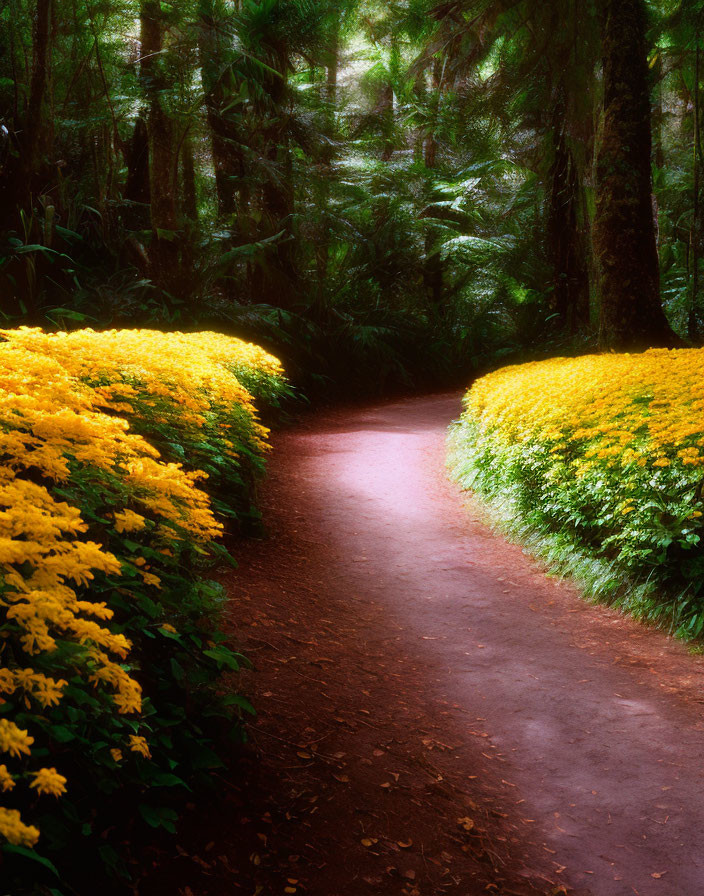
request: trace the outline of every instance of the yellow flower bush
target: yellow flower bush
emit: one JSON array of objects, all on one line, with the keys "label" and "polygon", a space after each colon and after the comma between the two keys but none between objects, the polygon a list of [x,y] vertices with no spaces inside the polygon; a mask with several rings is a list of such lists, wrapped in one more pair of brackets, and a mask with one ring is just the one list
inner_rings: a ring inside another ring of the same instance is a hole
[{"label": "yellow flower bush", "polygon": [[[206,749],[197,735],[189,736],[182,695],[196,686],[212,697],[219,669],[238,666],[216,632],[219,594],[192,572],[192,557],[202,556],[224,527],[208,492],[208,474],[217,473],[221,489],[242,487],[259,472],[267,430],[259,423],[252,396],[233,372],[235,367],[252,371],[275,392],[284,381],[279,362],[258,347],[216,333],[190,334],[131,331],[51,333],[25,328],[0,331],[0,763],[0,790],[13,801],[0,809],[0,836],[15,847],[34,847],[42,827],[28,824],[23,814],[32,797],[60,796],[59,805],[93,775],[98,789],[110,792],[130,753],[146,763],[156,747],[170,773],[183,758],[177,749]],[[41,757],[49,750],[57,767],[32,762],[35,749]],[[184,727],[177,738],[165,731],[179,714]],[[154,810],[147,806],[143,815],[153,824]]]},{"label": "yellow flower bush", "polygon": [[579,469],[586,470],[594,460],[607,459],[607,465],[625,466],[634,461],[666,467],[678,457],[684,465],[699,466],[704,463],[704,352],[700,350],[653,350],[637,355],[621,354],[595,355],[572,359],[562,358],[507,367],[480,379],[468,393],[464,412],[483,428],[514,442],[538,440],[549,443],[558,455],[570,445],[585,447]]},{"label": "yellow flower bush", "polygon": [[[704,563],[701,546],[702,484],[704,476],[704,349],[653,350],[640,354],[608,354],[555,359],[505,367],[478,380],[467,393],[463,416],[451,432],[451,466],[459,482],[503,503],[504,511],[534,533],[558,533],[560,543],[612,564],[615,579],[656,583],[687,597],[679,600],[675,624],[688,634],[698,635],[704,628],[704,617],[696,595]],[[656,607],[652,597],[636,606],[622,591],[619,599],[632,609],[655,618],[663,613],[663,603]]]},{"label": "yellow flower bush", "polygon": [[[40,329],[22,328],[0,332],[11,344],[60,363],[70,376],[89,386],[98,408],[122,417],[164,457],[209,474],[208,492],[218,498],[218,512],[244,523],[258,515],[250,500],[254,478],[261,473],[267,430],[258,420],[253,395],[265,405],[274,404],[286,390],[281,363],[258,346],[219,333],[164,333],[153,330],[115,330],[98,332],[88,329],[65,333],[43,333]],[[154,469],[135,463],[131,475],[149,477]]]}]

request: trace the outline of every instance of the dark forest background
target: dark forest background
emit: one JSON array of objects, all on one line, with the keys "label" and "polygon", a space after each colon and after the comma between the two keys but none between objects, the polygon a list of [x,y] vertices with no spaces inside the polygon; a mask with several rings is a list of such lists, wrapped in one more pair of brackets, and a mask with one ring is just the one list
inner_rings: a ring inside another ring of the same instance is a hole
[{"label": "dark forest background", "polygon": [[305,0],[0,0],[0,308],[5,326],[213,328],[260,341],[282,357],[291,375],[312,393],[342,388],[355,393],[453,383],[502,360],[585,350],[699,343],[704,326],[702,221],[701,52],[704,5],[700,0],[483,0],[376,2]]}]

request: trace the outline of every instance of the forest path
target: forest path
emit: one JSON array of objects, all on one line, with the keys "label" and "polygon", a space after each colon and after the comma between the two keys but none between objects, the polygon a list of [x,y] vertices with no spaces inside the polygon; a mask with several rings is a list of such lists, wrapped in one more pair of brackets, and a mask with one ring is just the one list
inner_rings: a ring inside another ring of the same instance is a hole
[{"label": "forest path", "polygon": [[461,407],[457,395],[410,399],[370,408],[331,411],[277,436],[262,502],[271,537],[237,552],[243,562],[233,578],[232,620],[239,640],[256,664],[254,701],[260,714],[251,731],[259,754],[250,793],[240,797],[236,811],[264,817],[251,822],[258,835],[247,848],[262,855],[253,876],[263,896],[287,891],[310,896],[345,896],[552,892],[556,883],[592,896],[692,896],[704,893],[703,705],[704,662],[664,635],[580,599],[572,587],[546,577],[521,551],[490,532],[473,506],[444,475],[444,432]]}]

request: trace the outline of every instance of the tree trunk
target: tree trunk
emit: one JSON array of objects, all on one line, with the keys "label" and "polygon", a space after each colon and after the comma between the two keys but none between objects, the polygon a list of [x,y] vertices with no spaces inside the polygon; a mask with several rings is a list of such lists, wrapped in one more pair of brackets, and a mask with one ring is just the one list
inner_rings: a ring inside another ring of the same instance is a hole
[{"label": "tree trunk", "polygon": [[326,69],[326,81],[325,98],[330,108],[334,120],[335,107],[337,100],[337,86],[339,63],[339,22],[335,22],[334,29],[331,39],[331,43],[328,49],[328,57]]},{"label": "tree trunk", "polygon": [[[7,136],[7,144],[3,149],[0,176],[0,225],[4,229],[17,229],[22,226],[20,212],[27,207],[31,197],[42,188],[41,177],[49,135],[46,118],[46,103],[51,67],[52,0],[37,0],[33,29],[31,71],[25,71],[24,91],[29,80],[27,104],[23,116],[19,110],[19,103],[15,102],[14,112],[11,120],[14,126]],[[18,75],[15,85],[18,95],[22,82]],[[12,60],[14,69],[14,48],[12,48]]]},{"label": "tree trunk", "polygon": [[150,217],[152,235],[149,253],[152,277],[155,283],[167,293],[177,292],[181,278],[179,268],[177,232],[179,225],[177,203],[175,131],[174,123],[167,112],[161,95],[167,85],[162,72],[163,24],[159,0],[143,0],[140,12],[141,38],[141,80],[148,102],[148,115],[147,124],[149,151]]},{"label": "tree trunk", "polygon": [[136,121],[128,147],[126,155],[127,171],[127,178],[123,197],[131,203],[126,212],[125,218],[128,228],[135,230],[142,230],[148,228],[149,218],[150,192],[149,173],[149,136],[145,119],[141,114]]},{"label": "tree trunk", "polygon": [[23,143],[23,163],[25,175],[31,190],[41,165],[43,153],[45,149],[47,130],[45,111],[45,103],[50,74],[50,41],[52,14],[52,0],[37,0],[34,30],[33,57],[33,65]]},{"label": "tree trunk", "polygon": [[201,0],[199,8],[200,23],[199,30],[199,50],[207,120],[210,132],[218,207],[218,217],[232,227],[237,207],[236,199],[238,184],[244,176],[244,159],[238,132],[232,117],[223,112],[227,104],[229,93],[225,85],[226,63],[220,33],[215,20],[215,10],[213,0]]},{"label": "tree trunk", "polygon": [[269,162],[270,171],[263,185],[261,195],[261,208],[263,215],[261,234],[264,238],[280,233],[284,234],[267,250],[259,279],[259,300],[284,308],[290,308],[299,296],[300,280],[293,227],[295,206],[295,193],[293,179],[293,162],[291,153],[287,114],[290,97],[288,80],[289,62],[284,54],[275,51],[266,62],[279,74],[270,76],[267,81],[267,91],[271,109],[278,110],[274,117],[265,107],[264,112],[270,122],[263,130],[263,152]]},{"label": "tree trunk", "polygon": [[581,178],[565,132],[564,99],[557,100],[553,116],[553,160],[550,172],[547,230],[549,250],[553,268],[553,287],[552,306],[554,313],[558,315],[560,326],[563,332],[574,335],[585,331],[589,324],[589,282],[584,229],[581,219]]},{"label": "tree trunk", "polygon": [[195,167],[192,138],[187,134],[183,142],[181,167],[182,181],[182,199],[181,203],[184,216],[192,222],[196,222],[198,218],[197,199],[195,175]]},{"label": "tree trunk", "polygon": [[[423,275],[427,297],[431,308],[436,314],[442,316],[445,311],[443,296],[443,273],[442,262],[438,250],[436,236],[429,226],[426,230],[424,245],[424,262]],[[442,61],[438,58],[434,60],[432,71],[432,110],[423,146],[425,168],[431,171],[436,167],[437,159],[437,144],[435,132],[439,114],[442,66]]]},{"label": "tree trunk", "polygon": [[315,305],[319,316],[325,313],[325,300],[329,266],[330,232],[327,218],[330,193],[330,184],[333,176],[331,166],[335,151],[335,143],[337,136],[337,87],[339,64],[339,20],[334,21],[326,56],[324,97],[325,101],[325,135],[328,139],[324,142],[320,155],[321,169],[316,190],[317,220],[313,241],[316,275]]},{"label": "tree trunk", "polygon": [[699,151],[700,147],[700,101],[699,78],[700,60],[699,35],[697,31],[696,38],[694,82],[693,87],[694,100],[693,117],[693,216],[690,241],[692,248],[692,290],[688,321],[688,337],[693,341],[698,337],[698,322],[697,315],[699,303],[698,299],[699,287],[699,251],[700,229],[700,185],[699,181],[700,165]]},{"label": "tree trunk", "polygon": [[381,156],[382,161],[387,162],[391,160],[394,150],[394,142],[393,138],[394,126],[394,94],[391,82],[382,85],[377,105],[377,111],[380,116],[383,141],[382,155]]},{"label": "tree trunk", "polygon": [[645,7],[643,0],[602,0],[602,31],[604,82],[604,117],[602,137],[597,160],[596,211],[594,226],[594,246],[599,272],[600,300],[600,343],[603,348],[623,350],[676,345],[678,341],[665,316],[660,299],[658,262],[652,200],[651,149],[651,113],[648,80]]}]

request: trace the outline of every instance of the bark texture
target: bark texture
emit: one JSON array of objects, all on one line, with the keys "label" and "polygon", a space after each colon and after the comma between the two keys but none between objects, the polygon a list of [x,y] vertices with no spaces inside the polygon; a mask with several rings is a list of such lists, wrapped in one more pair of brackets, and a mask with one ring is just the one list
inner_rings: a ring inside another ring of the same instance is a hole
[{"label": "bark texture", "polygon": [[585,227],[582,214],[581,179],[574,156],[570,148],[565,127],[564,102],[558,100],[553,117],[553,160],[550,172],[549,184],[550,188],[547,225],[549,250],[553,267],[553,310],[558,316],[561,329],[572,335],[583,332],[589,325],[589,282],[586,249]]},{"label": "bark texture", "polygon": [[678,342],[665,316],[660,299],[658,259],[652,197],[651,150],[651,113],[648,80],[645,7],[642,0],[602,0],[602,26],[604,89],[603,131],[596,166],[597,186],[594,246],[599,272],[600,299],[600,342],[603,348],[639,350],[652,346],[672,346]]}]

